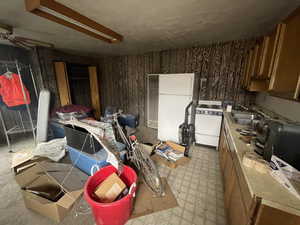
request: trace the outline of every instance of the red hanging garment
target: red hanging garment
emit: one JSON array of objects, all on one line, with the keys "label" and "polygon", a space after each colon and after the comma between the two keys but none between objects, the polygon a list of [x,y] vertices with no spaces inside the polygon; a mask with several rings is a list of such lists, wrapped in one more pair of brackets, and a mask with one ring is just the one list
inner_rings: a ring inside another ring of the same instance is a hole
[{"label": "red hanging garment", "polygon": [[9,107],[27,104],[30,104],[30,95],[24,84],[23,84],[25,95],[24,97],[22,89],[22,84],[20,78],[18,74],[12,73],[10,77],[3,75],[0,76],[0,94],[2,97],[3,102]]}]

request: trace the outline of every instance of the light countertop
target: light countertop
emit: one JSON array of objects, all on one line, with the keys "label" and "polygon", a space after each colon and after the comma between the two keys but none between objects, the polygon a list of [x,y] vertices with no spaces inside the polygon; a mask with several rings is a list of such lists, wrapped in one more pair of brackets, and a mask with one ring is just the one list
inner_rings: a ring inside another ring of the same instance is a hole
[{"label": "light countertop", "polygon": [[245,153],[249,151],[252,151],[250,146],[246,145],[243,141],[239,139],[240,135],[236,130],[238,128],[244,127],[233,122],[229,113],[224,112],[224,124],[230,138],[229,142],[230,149],[233,153],[237,155],[236,159],[237,158],[251,193],[252,197],[256,196],[262,198],[262,203],[287,212],[298,215],[300,216],[300,200],[280,184],[269,174],[264,174],[259,172],[252,168],[249,168],[243,165],[242,160]]}]

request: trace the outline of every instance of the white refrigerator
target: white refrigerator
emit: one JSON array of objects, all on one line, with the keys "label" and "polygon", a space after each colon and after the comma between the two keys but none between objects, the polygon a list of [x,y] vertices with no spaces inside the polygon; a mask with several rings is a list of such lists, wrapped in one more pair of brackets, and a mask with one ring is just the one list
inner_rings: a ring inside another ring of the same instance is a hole
[{"label": "white refrigerator", "polygon": [[185,110],[186,106],[192,101],[194,81],[194,73],[189,73],[185,74],[159,74],[159,95],[158,118],[158,139],[164,141],[170,140],[178,143],[178,139],[179,125],[184,122]]}]

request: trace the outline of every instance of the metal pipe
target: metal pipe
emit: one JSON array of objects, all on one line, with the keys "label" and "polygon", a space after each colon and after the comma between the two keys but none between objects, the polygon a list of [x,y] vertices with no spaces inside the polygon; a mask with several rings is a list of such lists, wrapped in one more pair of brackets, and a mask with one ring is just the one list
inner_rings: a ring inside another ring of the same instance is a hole
[{"label": "metal pipe", "polygon": [[[16,66],[20,81],[23,95],[23,97],[25,101],[25,103],[27,102],[27,97],[25,92],[25,88],[24,87],[21,73],[18,63],[17,59],[15,62]],[[36,140],[35,129],[31,115],[30,108],[28,104],[25,104],[26,105],[27,112],[29,117],[29,121],[32,129],[33,138],[35,143],[36,143]]]},{"label": "metal pipe", "polygon": [[31,65],[29,65],[29,68],[31,76],[33,83],[34,88],[36,96],[37,100],[38,98],[38,93],[35,81],[33,74]]},{"label": "metal pipe", "polygon": [[3,117],[1,110],[0,111],[0,117],[1,121],[4,131],[7,142],[8,148],[9,148],[9,152],[12,152],[11,145],[7,131],[7,130]]},{"label": "metal pipe", "polygon": [[20,118],[23,130],[23,133],[25,133],[25,128],[22,116],[20,111],[18,111],[18,114]]}]

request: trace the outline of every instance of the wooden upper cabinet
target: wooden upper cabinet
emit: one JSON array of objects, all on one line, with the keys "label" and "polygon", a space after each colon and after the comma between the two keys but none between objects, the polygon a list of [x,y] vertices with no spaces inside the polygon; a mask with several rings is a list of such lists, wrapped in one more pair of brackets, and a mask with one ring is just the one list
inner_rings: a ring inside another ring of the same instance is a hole
[{"label": "wooden upper cabinet", "polygon": [[258,44],[255,47],[255,52],[256,56],[255,54],[254,70],[253,75],[254,79],[262,79],[261,77],[260,70],[262,66],[263,55],[264,49],[264,44],[263,40],[259,40]]},{"label": "wooden upper cabinet", "polygon": [[277,49],[280,32],[281,28],[281,24],[279,24],[276,28],[276,29],[272,31],[269,35],[264,37],[261,44],[260,43],[259,51],[259,55],[257,71],[257,78],[260,79],[270,79],[274,63],[275,55]]},{"label": "wooden upper cabinet", "polygon": [[247,61],[246,74],[245,84],[245,88],[247,88],[249,86],[251,78],[251,70],[253,59],[254,52],[255,51],[251,50],[250,49]]},{"label": "wooden upper cabinet", "polygon": [[249,53],[247,66],[246,67],[245,77],[246,77],[245,82],[246,84],[244,85],[248,91],[252,91],[255,92],[260,91],[264,91],[268,89],[268,82],[260,77],[259,76],[260,62],[262,51],[263,53],[262,43],[260,44],[258,43]]},{"label": "wooden upper cabinet", "polygon": [[258,62],[259,56],[259,52],[260,48],[258,43],[254,48],[253,52],[253,56],[251,62],[250,74],[250,78],[254,79],[256,77],[258,69]]},{"label": "wooden upper cabinet", "polygon": [[265,37],[264,37],[261,44],[260,43],[259,52],[259,57],[257,73],[257,77],[262,79],[266,79],[268,74],[264,73],[266,65],[266,57],[269,45],[270,39],[270,38],[271,37],[267,36]]},{"label": "wooden upper cabinet", "polygon": [[297,99],[299,96],[300,62],[300,10],[298,10],[281,24],[277,50],[275,56],[274,66],[272,70],[270,84],[269,89],[274,92],[284,97]]},{"label": "wooden upper cabinet", "polygon": [[252,91],[267,91],[269,88],[269,82],[273,68],[278,42],[279,37],[280,33],[281,25],[279,25],[269,36],[265,36],[262,40],[260,40],[253,50],[252,62],[249,70],[250,75],[247,76],[252,79],[248,80],[247,90]]},{"label": "wooden upper cabinet", "polygon": [[245,60],[245,65],[243,71],[243,76],[242,74],[243,79],[242,83],[242,87],[245,88],[247,87],[248,77],[250,62],[250,52],[249,52],[246,57]]},{"label": "wooden upper cabinet", "polygon": [[282,24],[278,24],[276,27],[276,29],[272,31],[268,37],[267,36],[268,40],[266,55],[263,68],[262,69],[262,74],[266,75],[269,79],[271,78],[274,65],[275,57],[278,45],[280,33],[281,33]]}]

